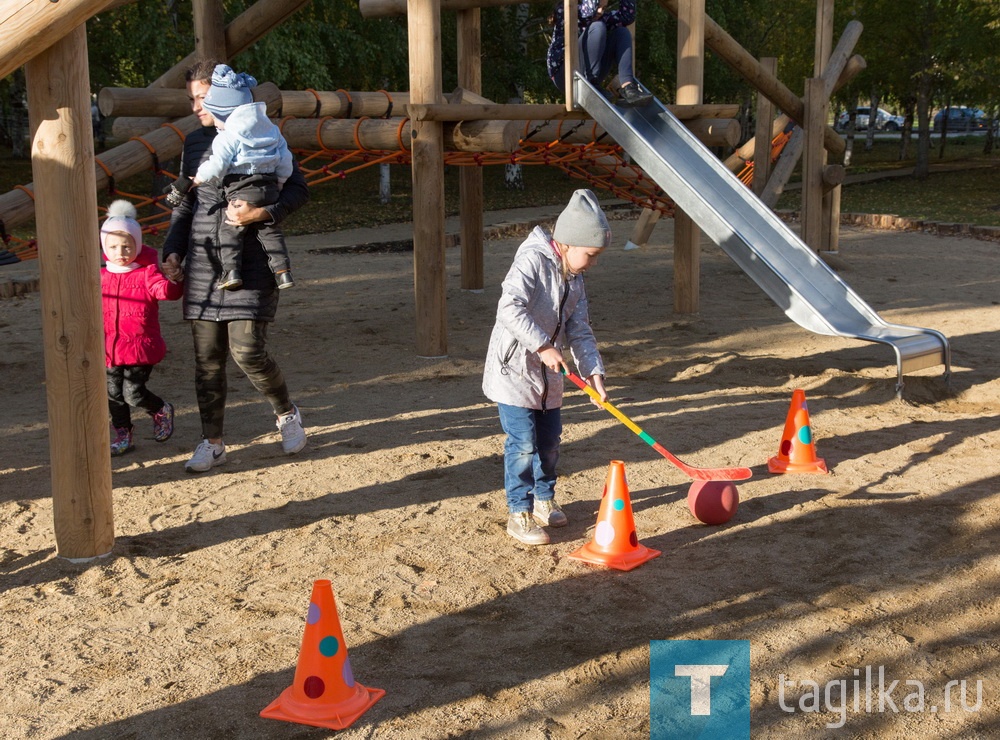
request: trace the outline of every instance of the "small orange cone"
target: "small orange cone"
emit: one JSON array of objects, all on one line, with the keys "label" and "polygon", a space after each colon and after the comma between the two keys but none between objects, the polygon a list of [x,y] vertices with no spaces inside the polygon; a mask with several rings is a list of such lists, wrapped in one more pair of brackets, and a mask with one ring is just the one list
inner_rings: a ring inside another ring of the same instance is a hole
[{"label": "small orange cone", "polygon": [[645,547],[638,542],[623,462],[612,460],[610,466],[601,501],[593,540],[569,555],[573,559],[626,571],[630,570],[660,555],[660,551]]},{"label": "small orange cone", "polygon": [[817,458],[813,442],[808,410],[804,390],[798,389],[793,392],[792,402],[787,417],[778,453],[768,461],[768,468],[771,473],[810,473],[827,474],[828,470],[824,460]]},{"label": "small orange cone", "polygon": [[355,682],[340,625],[330,580],[321,579],[314,582],[300,654],[292,686],[284,690],[279,697],[261,712],[259,716],[336,730],[347,728],[385,694],[384,690],[367,688]]}]

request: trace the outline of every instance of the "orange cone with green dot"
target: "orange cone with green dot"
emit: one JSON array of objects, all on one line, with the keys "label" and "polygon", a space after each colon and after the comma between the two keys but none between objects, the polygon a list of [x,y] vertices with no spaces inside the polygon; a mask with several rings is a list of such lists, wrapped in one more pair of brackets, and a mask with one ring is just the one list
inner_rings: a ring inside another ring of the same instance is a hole
[{"label": "orange cone with green dot", "polygon": [[828,470],[825,461],[816,456],[804,390],[796,389],[793,393],[791,405],[787,416],[778,454],[768,461],[768,468],[771,473],[808,473],[827,474]]},{"label": "orange cone with green dot", "polygon": [[337,730],[346,729],[385,694],[385,690],[368,688],[358,683],[354,679],[335,604],[331,580],[315,580],[300,653],[292,686],[283,691],[279,697],[259,714],[263,717]]},{"label": "orange cone with green dot", "polygon": [[602,565],[624,571],[628,571],[660,555],[660,551],[645,547],[638,542],[623,461],[612,460],[610,466],[601,501],[593,540],[567,556],[591,564]]}]

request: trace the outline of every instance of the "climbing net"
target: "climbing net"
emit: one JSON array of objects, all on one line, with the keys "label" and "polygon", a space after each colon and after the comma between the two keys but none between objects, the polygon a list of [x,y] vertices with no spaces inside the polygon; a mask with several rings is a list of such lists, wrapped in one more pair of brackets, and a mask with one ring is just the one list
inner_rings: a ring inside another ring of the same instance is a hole
[{"label": "climbing net", "polygon": [[[616,197],[668,217],[674,214],[674,204],[643,170],[631,162],[622,148],[611,141],[591,121],[560,121],[555,141],[539,142],[534,139],[543,127],[529,128],[532,122],[527,122],[518,150],[508,153],[445,152],[444,164],[457,166],[532,165],[556,167],[596,188],[610,192]],[[383,164],[411,165],[411,156],[408,150],[364,150],[358,142],[357,148],[348,150],[316,149],[295,151],[307,183],[312,187],[348,177],[366,168]],[[165,232],[169,225],[171,211],[162,195],[144,195],[119,189],[108,167],[97,156],[95,160],[108,176],[108,198],[129,198],[136,206],[143,232],[154,236]],[[37,258],[37,239],[21,239],[8,233],[0,221],[0,237],[4,243],[0,251],[0,266]],[[791,136],[790,131],[784,131],[773,138],[770,154],[773,163]],[[591,142],[571,143],[565,141],[585,126],[593,126]],[[748,160],[737,177],[749,186],[753,177],[753,160]],[[161,168],[154,151],[154,174],[173,180],[177,175]],[[33,199],[32,190],[17,185]],[[101,217],[106,213],[106,208],[100,207]]]}]

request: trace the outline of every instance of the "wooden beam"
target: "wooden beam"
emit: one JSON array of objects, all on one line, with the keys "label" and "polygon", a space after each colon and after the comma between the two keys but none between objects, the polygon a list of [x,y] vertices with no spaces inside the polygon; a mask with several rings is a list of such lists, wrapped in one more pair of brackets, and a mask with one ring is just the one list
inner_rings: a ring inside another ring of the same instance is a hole
[{"label": "wooden beam", "polygon": [[[447,355],[447,312],[446,301],[443,132],[442,123],[433,121],[411,122],[411,149],[413,196],[414,285],[416,324],[416,353],[423,357],[441,357]],[[443,103],[441,51],[440,0],[407,0],[407,14],[411,102],[417,103]]]},{"label": "wooden beam", "polygon": [[[234,19],[225,29],[225,60],[231,59],[249,47],[287,19],[299,9],[307,4],[310,0],[260,0]],[[186,72],[198,59],[198,52],[192,52],[149,85],[149,87],[185,88],[184,76]]]},{"label": "wooden beam", "polygon": [[[704,44],[717,54],[739,74],[760,92],[765,95],[793,120],[801,126],[804,121],[804,105],[802,99],[795,95],[779,80],[762,68],[758,61],[713,20],[706,15],[704,19]],[[827,126],[824,132],[824,147],[836,155],[842,155],[845,149],[845,142],[832,127]],[[657,0],[661,5],[676,16],[679,12],[681,0]]]},{"label": "wooden beam", "polygon": [[[698,105],[702,103],[704,73],[705,23],[705,0],[681,0],[678,7],[677,52],[677,87],[676,100],[678,104]],[[677,208],[674,215],[674,310],[678,313],[696,313],[700,306],[700,230],[688,214]]]},{"label": "wooden beam", "polygon": [[825,164],[822,140],[828,108],[828,100],[824,97],[823,82],[820,78],[811,78],[806,81],[806,119],[802,169],[802,240],[815,251],[821,251],[823,243],[823,226],[822,209],[823,187],[822,175]]},{"label": "wooden beam", "polygon": [[[272,116],[358,118],[366,117],[379,118],[404,115],[410,99],[407,92],[311,91],[282,91],[268,81],[253,89],[254,99],[268,101],[268,114]],[[185,89],[169,88],[102,88],[98,95],[98,106],[105,117],[139,117],[158,116],[166,118],[179,118],[191,113],[191,104]],[[272,108],[272,96],[276,97]]]},{"label": "wooden beam", "polygon": [[579,68],[578,15],[578,0],[562,0],[564,9],[564,80],[565,109],[572,112],[576,106],[574,99],[573,82],[574,73]]},{"label": "wooden beam", "polygon": [[[771,170],[771,143],[777,134],[773,132],[774,116],[774,107],[772,102],[765,96],[758,92],[757,97],[755,135],[752,146],[755,152],[760,152],[761,156],[754,158],[752,187],[755,194],[759,197],[765,186]],[[777,57],[765,57],[760,60],[762,67],[772,74],[776,75],[777,67]]]},{"label": "wooden beam", "polygon": [[[461,289],[480,293],[484,288],[484,198],[483,173],[481,167],[460,167],[459,172],[461,275]],[[474,8],[457,12],[457,51],[458,81],[461,88],[471,94],[478,95],[482,90],[481,10]]]},{"label": "wooden beam", "polygon": [[91,17],[111,5],[112,0],[63,0],[56,2],[49,0],[9,0],[0,5],[0,28],[4,29],[0,35],[0,79],[7,76],[83,24]]},{"label": "wooden beam", "polygon": [[226,59],[227,50],[223,6],[221,0],[193,0],[192,8],[193,14],[193,26],[195,38],[195,52],[201,59]]},{"label": "wooden beam", "polygon": [[26,73],[36,207],[42,310],[42,325],[55,537],[59,556],[74,559],[88,559],[110,553],[114,540],[113,515],[99,253],[94,242],[99,231],[96,194],[92,180],[94,153],[90,111],[89,74],[85,24],[81,24],[26,62]]},{"label": "wooden beam", "polygon": [[[143,141],[130,141],[101,153],[99,158],[105,167],[100,167],[91,161],[90,188],[95,192],[107,188],[109,181],[108,171],[117,182],[143,171],[149,171],[154,165],[154,155],[146,145],[152,147],[156,160],[164,162],[181,154],[183,146],[183,137],[201,126],[198,119],[192,115],[184,119],[174,122],[171,127],[162,127],[143,136]],[[7,228],[29,221],[35,214],[35,200],[27,193],[19,188],[0,195],[0,219]],[[35,191],[35,183],[27,184],[27,189]]]},{"label": "wooden beam", "polygon": [[741,133],[740,123],[734,119],[694,119],[693,120],[684,122],[687,128],[709,147],[725,146],[730,148],[738,143]]},{"label": "wooden beam", "polygon": [[[405,110],[413,120],[459,121],[464,120],[590,120],[590,115],[584,110],[567,110],[563,104],[499,104],[488,102],[486,103],[457,103],[408,105]],[[682,121],[701,119],[712,119],[735,118],[740,106],[731,104],[704,104],[702,105],[671,105],[665,106]]]}]

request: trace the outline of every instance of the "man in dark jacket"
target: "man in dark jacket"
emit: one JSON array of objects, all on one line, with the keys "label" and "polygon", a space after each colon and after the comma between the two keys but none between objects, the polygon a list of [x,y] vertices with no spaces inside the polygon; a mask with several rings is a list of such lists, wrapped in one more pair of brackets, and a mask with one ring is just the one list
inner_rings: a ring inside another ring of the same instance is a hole
[{"label": "man in dark jacket", "polygon": [[[253,229],[246,230],[242,268],[243,288],[232,292],[215,288],[221,271],[218,241],[219,222],[222,216],[239,225],[261,222],[276,224],[307,202],[310,192],[297,164],[292,175],[284,184],[277,202],[260,209],[243,203],[227,204],[219,187],[207,183],[191,189],[182,203],[174,209],[163,249],[163,271],[170,279],[184,278],[183,314],[191,322],[195,355],[195,386],[204,438],[184,467],[190,472],[204,472],[226,461],[223,437],[226,394],[226,365],[228,354],[273,407],[284,453],[292,455],[304,449],[306,438],[298,408],[291,401],[281,369],[266,348],[267,325],[274,320],[278,302],[277,287],[265,253]],[[192,108],[203,127],[186,137],[181,163],[182,173],[190,177],[211,153],[211,144],[216,132],[212,116],[202,105],[216,62],[209,60],[194,65],[185,75]]]}]

